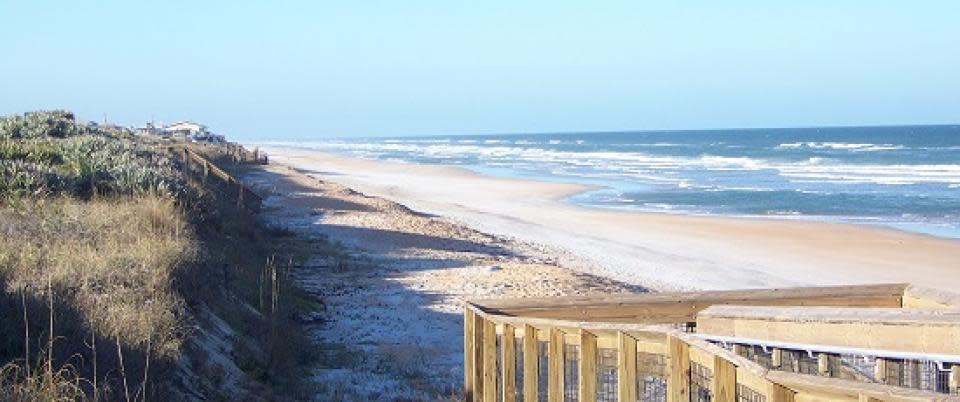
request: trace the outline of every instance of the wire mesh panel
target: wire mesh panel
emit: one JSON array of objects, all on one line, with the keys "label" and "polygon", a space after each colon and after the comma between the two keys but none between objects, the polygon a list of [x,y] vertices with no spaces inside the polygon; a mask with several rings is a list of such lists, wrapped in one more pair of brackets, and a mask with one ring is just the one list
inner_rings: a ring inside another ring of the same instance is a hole
[{"label": "wire mesh panel", "polygon": [[743,384],[737,384],[737,402],[766,402],[766,396],[763,394]]},{"label": "wire mesh panel", "polygon": [[839,356],[840,362],[838,377],[844,379],[866,382],[876,382],[876,358],[871,356],[865,356],[849,354],[843,354]]},{"label": "wire mesh panel", "polygon": [[944,371],[939,369],[937,362],[927,361],[923,361],[892,359],[886,361],[886,380],[887,384],[930,391],[945,393],[949,393],[949,370]]},{"label": "wire mesh panel", "polygon": [[548,393],[548,342],[540,341],[539,344],[539,356],[538,379],[538,397],[540,402],[547,402],[548,398],[547,391]]},{"label": "wire mesh panel", "polygon": [[710,386],[713,374],[711,369],[691,360],[690,367],[690,402],[710,402],[712,399],[712,393]]},{"label": "wire mesh panel", "polygon": [[564,400],[572,402],[578,401],[579,393],[579,346],[575,345],[564,345]]},{"label": "wire mesh panel", "polygon": [[773,353],[772,349],[766,351],[762,346],[756,345],[737,345],[732,348],[739,355],[755,362],[763,367],[768,369],[772,367],[772,357]]},{"label": "wire mesh panel", "polygon": [[517,339],[514,344],[515,349],[516,363],[515,375],[516,393],[515,397],[517,402],[523,402],[524,377],[523,376],[524,370],[523,361],[524,363],[523,347],[523,343],[522,339]]},{"label": "wire mesh panel", "polygon": [[499,402],[503,400],[503,380],[502,376],[503,370],[503,358],[502,353],[503,339],[503,335],[497,335],[496,340],[496,375],[495,373],[497,387],[496,392],[496,400]]},{"label": "wire mesh panel", "polygon": [[617,402],[617,387],[618,383],[617,372],[617,365],[618,361],[617,354],[617,349],[607,348],[601,348],[598,353],[599,357],[597,376],[597,402]]},{"label": "wire mesh panel", "polygon": [[637,376],[638,402],[665,402],[667,397],[667,356],[650,353],[637,352]]}]

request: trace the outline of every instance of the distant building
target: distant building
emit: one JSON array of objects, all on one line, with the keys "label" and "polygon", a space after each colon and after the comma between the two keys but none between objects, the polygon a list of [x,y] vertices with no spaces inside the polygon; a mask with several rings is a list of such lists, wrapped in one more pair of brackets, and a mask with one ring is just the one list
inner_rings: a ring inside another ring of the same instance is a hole
[{"label": "distant building", "polygon": [[204,125],[188,121],[182,121],[166,126],[162,129],[163,135],[166,135],[174,137],[181,137],[185,139],[189,139],[199,134],[208,134],[207,127]]}]

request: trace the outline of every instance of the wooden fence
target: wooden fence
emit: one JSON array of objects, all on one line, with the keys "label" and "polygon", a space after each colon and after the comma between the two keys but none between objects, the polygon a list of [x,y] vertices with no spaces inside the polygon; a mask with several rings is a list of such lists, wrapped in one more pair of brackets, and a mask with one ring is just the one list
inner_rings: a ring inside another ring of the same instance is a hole
[{"label": "wooden fence", "polygon": [[[184,165],[183,168],[185,173],[191,176],[206,181],[211,175],[215,178],[220,180],[235,196],[238,206],[244,207],[258,214],[262,207],[262,198],[240,181],[196,152],[189,146],[181,146],[179,147],[170,147],[169,150],[174,154],[179,156]],[[227,149],[234,155],[232,149]]]},{"label": "wooden fence", "polygon": [[[587,321],[572,319],[534,317],[516,313],[536,305],[537,301],[510,301],[464,302],[464,390],[467,401],[511,402],[520,401],[578,402],[639,401],[746,401],[750,402],[783,401],[903,401],[956,400],[957,396],[894,386],[769,369],[744,356],[705,340],[690,332],[686,318],[659,318],[655,309],[645,310],[646,319],[632,323]],[[875,296],[893,288],[881,287],[854,289],[837,288],[790,290],[793,305],[821,305],[852,304],[864,307],[890,307],[891,299]],[[694,303],[701,309],[713,304],[738,304],[743,293],[708,292],[699,294],[647,295],[650,300],[684,299],[679,305]],[[567,313],[547,313],[540,308],[535,314],[582,317],[576,306],[598,306],[598,302],[586,300],[570,301],[557,298],[540,302],[564,309]],[[960,375],[955,365],[951,385],[953,393],[960,391]],[[822,373],[830,362],[825,354],[813,360]],[[664,314],[674,317],[685,314],[689,305],[677,310],[665,309]],[[833,294],[829,300],[798,297],[803,294]],[[614,310],[625,305],[608,296],[607,307]],[[643,297],[629,296],[630,304],[637,305]],[[672,319],[674,325],[662,325]]]}]

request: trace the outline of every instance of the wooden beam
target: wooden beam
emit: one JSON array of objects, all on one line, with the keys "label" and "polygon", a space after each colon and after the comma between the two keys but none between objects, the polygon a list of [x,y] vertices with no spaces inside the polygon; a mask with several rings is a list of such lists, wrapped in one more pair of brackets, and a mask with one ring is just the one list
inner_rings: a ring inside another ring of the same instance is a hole
[{"label": "wooden beam", "polygon": [[901,284],[879,285],[741,290],[735,291],[715,291],[612,296],[479,300],[474,302],[490,312],[505,315],[574,320],[579,321],[666,323],[694,321],[698,312],[713,305],[803,306],[866,307],[901,307],[905,285]]},{"label": "wooden beam", "polygon": [[830,356],[826,353],[820,353],[817,355],[818,369],[818,375],[823,376],[829,377],[831,373],[830,372],[829,362]]},{"label": "wooden beam", "polygon": [[712,368],[713,374],[711,381],[711,389],[713,393],[713,397],[711,401],[716,402],[736,402],[737,393],[737,373],[736,366],[730,362],[719,356],[714,356],[714,363]]},{"label": "wooden beam", "polygon": [[778,348],[773,348],[771,356],[771,366],[774,368],[780,368],[782,365],[782,361],[783,351]]},{"label": "wooden beam", "polygon": [[588,331],[580,330],[580,355],[578,379],[579,381],[579,402],[596,402],[597,392],[597,381],[598,357],[597,337]]},{"label": "wooden beam", "polygon": [[668,337],[669,347],[669,371],[667,389],[667,402],[687,402],[690,398],[690,362],[689,345],[682,340],[673,336]]},{"label": "wooden beam", "polygon": [[537,331],[533,326],[527,325],[524,327],[523,346],[523,371],[523,389],[524,401],[539,401],[539,343],[537,335]]},{"label": "wooden beam", "polygon": [[475,313],[470,309],[464,306],[464,397],[466,401],[473,401],[475,390],[475,375],[476,371],[475,348]]},{"label": "wooden beam", "polygon": [[960,394],[960,365],[953,365],[951,369],[950,378],[950,387],[951,391],[955,393]]},{"label": "wooden beam", "polygon": [[497,361],[496,346],[497,336],[495,322],[488,320],[484,320],[483,327],[483,345],[482,349],[483,363],[483,375],[482,400],[485,402],[497,402]]},{"label": "wooden beam", "polygon": [[504,324],[501,346],[501,362],[502,366],[501,375],[503,393],[502,402],[516,402],[516,344],[515,331],[513,326],[509,324]]},{"label": "wooden beam", "polygon": [[887,361],[882,358],[876,358],[875,360],[874,375],[875,379],[878,383],[885,384],[887,383]]},{"label": "wooden beam", "polygon": [[636,401],[638,392],[637,387],[637,340],[634,338],[622,332],[618,332],[618,358],[617,362],[618,366],[618,401]]},{"label": "wooden beam", "polygon": [[473,335],[473,359],[474,363],[473,378],[473,395],[472,402],[481,402],[483,390],[483,368],[484,364],[483,353],[483,326],[485,321],[481,316],[474,314]]},{"label": "wooden beam", "polygon": [[555,328],[550,328],[550,338],[548,350],[548,402],[563,402],[564,398],[564,353],[565,345],[563,332]]}]

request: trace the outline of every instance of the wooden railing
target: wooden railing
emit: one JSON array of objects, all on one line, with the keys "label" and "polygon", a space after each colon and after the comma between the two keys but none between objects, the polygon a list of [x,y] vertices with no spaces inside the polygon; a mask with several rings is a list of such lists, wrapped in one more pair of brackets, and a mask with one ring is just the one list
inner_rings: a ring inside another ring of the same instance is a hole
[{"label": "wooden railing", "polygon": [[[956,400],[957,396],[887,385],[767,369],[754,361],[683,330],[687,325],[662,325],[587,321],[536,317],[508,313],[530,308],[536,301],[469,302],[464,302],[464,392],[467,401],[571,401],[750,401],[903,401]],[[847,293],[848,300],[864,300],[865,295],[877,293],[878,287],[861,292]],[[577,316],[576,303],[553,299],[569,313]],[[699,303],[706,307],[719,301],[737,303],[712,293],[713,302]],[[794,300],[793,305],[816,304],[816,299]],[[887,299],[875,298],[874,302],[889,308]],[[960,385],[952,378],[952,392],[960,392]],[[653,316],[650,322],[666,322]],[[818,365],[830,362],[819,357]],[[668,309],[667,315],[677,315]]]},{"label": "wooden railing", "polygon": [[228,189],[233,189],[238,206],[244,207],[256,213],[260,211],[262,207],[262,198],[240,181],[195,151],[189,146],[182,146],[180,147],[169,147],[170,151],[175,154],[180,156],[181,160],[184,164],[183,168],[185,173],[203,180],[207,180],[211,174],[216,178],[222,181]]}]

